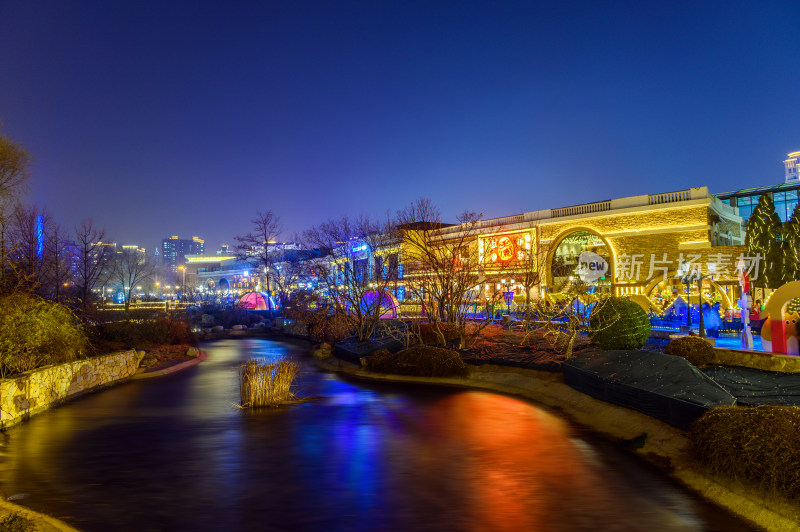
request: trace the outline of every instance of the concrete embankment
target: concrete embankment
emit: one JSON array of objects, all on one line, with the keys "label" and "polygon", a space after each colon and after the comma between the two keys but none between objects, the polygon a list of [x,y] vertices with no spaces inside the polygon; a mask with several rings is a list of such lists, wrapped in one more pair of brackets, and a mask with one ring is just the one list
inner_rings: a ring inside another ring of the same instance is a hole
[{"label": "concrete embankment", "polygon": [[634,451],[703,497],[766,530],[780,532],[800,529],[800,508],[731,480],[711,477],[697,470],[688,462],[685,454],[689,441],[685,432],[638,412],[598,400],[583,394],[564,384],[562,375],[558,373],[488,365],[473,367],[468,378],[432,378],[377,374],[319,351],[315,353],[316,362],[322,369],[339,372],[358,378],[391,382],[404,382],[481,389],[521,396],[556,410],[578,423],[608,437],[619,440],[632,440],[646,434],[642,446]]}]

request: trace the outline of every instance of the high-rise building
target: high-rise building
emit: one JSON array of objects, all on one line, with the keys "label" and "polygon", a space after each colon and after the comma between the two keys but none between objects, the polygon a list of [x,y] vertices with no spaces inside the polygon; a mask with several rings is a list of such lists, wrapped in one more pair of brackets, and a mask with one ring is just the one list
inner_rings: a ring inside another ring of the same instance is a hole
[{"label": "high-rise building", "polygon": [[202,255],[204,252],[204,240],[194,235],[191,240],[185,239],[180,239],[176,234],[166,239],[162,240],[161,253],[162,264],[166,266],[171,272],[177,272],[179,265],[186,265],[186,255]]},{"label": "high-rise building", "polygon": [[138,257],[138,263],[144,264],[146,260],[146,249],[137,245],[122,245],[118,253],[135,253]]},{"label": "high-rise building", "polygon": [[116,243],[98,241],[95,246],[92,255],[92,259],[94,262],[101,261],[106,264],[115,254],[119,250]]}]

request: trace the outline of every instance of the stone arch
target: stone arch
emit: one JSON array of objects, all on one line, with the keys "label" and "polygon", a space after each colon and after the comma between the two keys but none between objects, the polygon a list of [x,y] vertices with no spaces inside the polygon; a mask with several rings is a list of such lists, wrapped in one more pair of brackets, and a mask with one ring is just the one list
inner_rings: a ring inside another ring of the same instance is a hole
[{"label": "stone arch", "polygon": [[224,277],[219,280],[218,284],[219,290],[230,290],[230,282]]},{"label": "stone arch", "polygon": [[557,249],[564,239],[574,233],[583,231],[599,238],[605,245],[608,251],[609,257],[608,265],[609,269],[607,274],[611,280],[611,286],[614,287],[615,251],[613,247],[606,238],[594,229],[584,226],[574,226],[560,232],[556,237],[552,239],[546,256],[545,281],[551,291],[554,285],[554,277],[552,273],[553,262]]},{"label": "stone arch", "polygon": [[765,311],[770,320],[770,330],[772,338],[772,352],[778,354],[786,354],[787,348],[785,336],[786,326],[784,319],[784,315],[789,302],[793,299],[800,298],[800,281],[794,281],[783,285],[776,290],[770,297],[766,305]]}]

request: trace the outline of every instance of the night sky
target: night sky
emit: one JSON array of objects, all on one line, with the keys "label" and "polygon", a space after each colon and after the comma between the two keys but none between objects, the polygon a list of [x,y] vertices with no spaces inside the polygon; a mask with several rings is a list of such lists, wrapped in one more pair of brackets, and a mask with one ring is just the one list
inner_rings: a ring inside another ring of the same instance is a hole
[{"label": "night sky", "polygon": [[467,208],[489,217],[704,185],[717,192],[784,182],[782,160],[789,151],[800,150],[800,2],[486,2],[240,2],[237,8],[225,2],[84,2],[7,0],[0,2],[0,116],[5,134],[25,145],[34,157],[28,202],[43,206],[68,228],[89,215],[117,242],[152,246],[168,235],[205,237],[208,252],[245,231],[257,210],[271,209],[285,221],[284,239],[318,222],[347,213],[379,215],[425,195],[441,206],[448,221]]}]

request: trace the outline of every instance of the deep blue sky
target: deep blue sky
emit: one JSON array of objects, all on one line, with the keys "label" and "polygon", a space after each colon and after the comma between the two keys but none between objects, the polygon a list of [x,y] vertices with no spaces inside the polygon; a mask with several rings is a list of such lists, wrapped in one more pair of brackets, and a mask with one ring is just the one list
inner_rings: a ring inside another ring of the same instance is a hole
[{"label": "deep blue sky", "polygon": [[171,234],[205,237],[209,251],[243,231],[257,210],[272,209],[283,219],[287,236],[330,217],[361,212],[380,214],[425,195],[441,206],[448,221],[465,209],[483,212],[487,217],[704,185],[716,192],[782,182],[784,154],[800,149],[800,39],[800,2],[523,2],[451,3],[413,2],[241,2],[238,8],[226,2],[83,2],[6,0],[0,3],[0,114],[5,134],[24,144],[35,158],[28,200],[44,206],[66,227],[90,215],[117,241],[148,246]]}]

